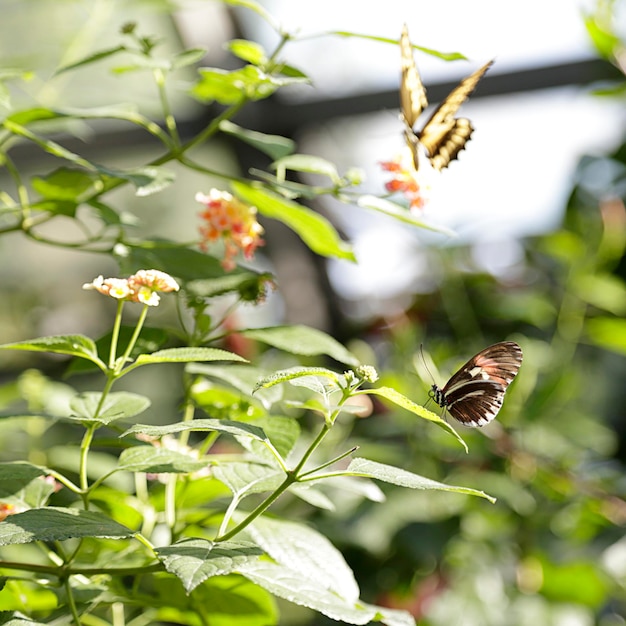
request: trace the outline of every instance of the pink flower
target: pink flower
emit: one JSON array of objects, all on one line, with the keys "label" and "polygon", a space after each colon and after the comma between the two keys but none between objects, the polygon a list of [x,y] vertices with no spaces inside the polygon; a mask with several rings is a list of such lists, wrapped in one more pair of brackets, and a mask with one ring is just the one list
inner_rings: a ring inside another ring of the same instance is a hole
[{"label": "pink flower", "polygon": [[201,249],[206,250],[208,243],[222,239],[225,249],[222,265],[228,272],[236,267],[235,258],[240,250],[246,259],[251,259],[257,247],[265,245],[261,237],[263,229],[256,219],[257,208],[246,204],[227,192],[216,189],[211,189],[208,195],[198,192],[195,197],[196,201],[205,205],[205,209],[199,216],[205,221],[199,228],[202,241],[200,245]]},{"label": "pink flower", "polygon": [[415,168],[411,159],[407,159],[402,155],[398,155],[391,161],[380,162],[382,169],[393,173],[394,177],[385,184],[385,188],[391,193],[401,192],[409,202],[410,210],[417,213],[423,209],[427,202],[427,191],[429,187],[421,174]]},{"label": "pink flower", "polygon": [[127,279],[117,278],[104,278],[100,276],[90,283],[84,284],[83,289],[94,290],[119,300],[124,300],[141,303],[150,306],[157,306],[161,300],[157,292],[166,292],[177,291],[180,287],[170,275],[158,270],[150,270],[140,270]]}]

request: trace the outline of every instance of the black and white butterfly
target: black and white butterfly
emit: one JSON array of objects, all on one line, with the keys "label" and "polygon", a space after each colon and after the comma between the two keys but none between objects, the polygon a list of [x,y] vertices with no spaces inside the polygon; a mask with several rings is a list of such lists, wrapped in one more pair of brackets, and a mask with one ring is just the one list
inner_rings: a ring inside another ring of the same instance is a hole
[{"label": "black and white butterfly", "polygon": [[487,347],[474,356],[452,376],[442,389],[433,383],[429,395],[439,406],[447,410],[453,417],[466,426],[474,427],[486,425],[496,417],[502,405],[505,392],[517,374],[522,362],[522,350],[516,342],[500,342]]},{"label": "black and white butterfly", "polygon": [[402,73],[400,92],[401,116],[405,125],[405,139],[412,153],[415,170],[419,168],[420,146],[425,149],[427,157],[433,168],[440,171],[445,168],[454,160],[470,138],[473,128],[469,119],[455,117],[458,110],[474,90],[480,80],[494,61],[490,61],[460,82],[437,108],[424,125],[421,131],[415,131],[414,127],[423,110],[428,106],[426,93],[414,60],[413,51],[406,24],[402,32],[400,40],[402,63],[401,67]]}]

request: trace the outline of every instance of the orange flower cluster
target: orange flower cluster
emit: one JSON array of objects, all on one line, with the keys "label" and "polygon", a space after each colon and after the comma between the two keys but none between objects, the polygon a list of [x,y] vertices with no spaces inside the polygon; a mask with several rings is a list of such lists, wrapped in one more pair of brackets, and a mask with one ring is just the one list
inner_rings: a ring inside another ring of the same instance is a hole
[{"label": "orange flower cluster", "polygon": [[161,300],[158,292],[179,291],[179,284],[168,274],[158,270],[140,270],[133,275],[126,279],[118,278],[110,278],[104,279],[102,274],[91,282],[83,285],[83,289],[90,290],[95,290],[102,294],[107,295],[118,300],[126,300],[140,303],[150,306],[157,306]]},{"label": "orange flower cluster", "polygon": [[391,193],[400,192],[405,195],[409,202],[410,210],[417,212],[424,208],[427,201],[426,191],[427,187],[423,180],[419,180],[418,172],[414,167],[412,163],[408,163],[406,159],[402,156],[398,156],[391,161],[380,162],[382,169],[393,173],[394,177],[385,184],[385,188]]},{"label": "orange flower cluster", "polygon": [[263,229],[256,219],[257,208],[247,205],[227,192],[216,189],[211,189],[208,195],[201,193],[196,194],[195,199],[206,207],[200,215],[204,222],[199,229],[202,240],[200,247],[205,251],[209,242],[214,242],[221,239],[225,247],[225,251],[222,265],[227,272],[236,268],[235,257],[240,250],[246,259],[251,259],[257,247],[265,244],[262,238]]}]

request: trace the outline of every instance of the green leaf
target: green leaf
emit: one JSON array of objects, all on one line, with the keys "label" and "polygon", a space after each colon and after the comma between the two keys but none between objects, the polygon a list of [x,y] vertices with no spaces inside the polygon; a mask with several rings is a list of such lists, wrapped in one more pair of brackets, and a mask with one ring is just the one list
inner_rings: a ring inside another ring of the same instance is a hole
[{"label": "green leaf", "polygon": [[45,198],[52,199],[70,201],[77,204],[81,202],[85,199],[102,190],[104,186],[101,178],[95,174],[76,169],[66,167],[62,167],[55,170],[49,174],[43,177],[33,177],[32,182],[33,189]]},{"label": "green leaf", "polygon": [[134,245],[127,245],[118,259],[125,272],[130,274],[142,268],[148,267],[161,270],[185,281],[197,281],[192,284],[187,282],[186,289],[194,289],[193,293],[202,296],[212,296],[239,290],[245,287],[246,282],[254,282],[259,280],[259,274],[251,270],[237,268],[227,275],[218,260],[197,250],[190,249],[178,243],[163,241],[144,241],[140,244]]},{"label": "green leaf", "polygon": [[[303,367],[294,367],[285,370],[281,370],[263,378],[257,382],[255,389],[265,388],[285,382],[304,377],[321,377],[330,379],[339,389],[340,376],[331,370],[325,368],[315,367],[311,368]],[[319,391],[324,389],[315,387],[313,391]]]},{"label": "green leaf", "polygon": [[254,65],[264,65],[267,61],[267,56],[265,51],[261,45],[255,42],[242,39],[236,39],[227,43],[227,49],[235,56]]},{"label": "green leaf", "polygon": [[101,60],[118,54],[118,53],[126,51],[126,47],[122,45],[119,45],[112,48],[105,49],[89,55],[79,60],[64,66],[56,70],[55,74],[57,75],[70,70],[97,62]]},{"label": "green leaf", "polygon": [[120,454],[118,469],[134,472],[161,473],[191,473],[206,468],[209,460],[201,460],[177,451],[146,445],[126,449]]},{"label": "green leaf", "polygon": [[337,185],[341,183],[341,178],[334,164],[327,160],[317,156],[302,154],[293,154],[280,159],[272,164],[272,168],[276,170],[277,174],[277,179],[282,183],[286,178],[286,170],[310,173],[328,177],[333,184]]},{"label": "green leaf", "polygon": [[364,390],[362,393],[381,396],[399,406],[423,418],[433,422],[453,435],[461,444],[467,453],[468,451],[467,445],[454,428],[439,416],[414,402],[394,389],[387,387],[380,387]]},{"label": "green leaf", "polygon": [[234,192],[239,198],[252,205],[256,206],[260,213],[268,217],[282,222],[297,233],[311,250],[323,256],[340,258],[355,261],[355,258],[350,246],[341,240],[337,232],[326,218],[298,204],[257,186],[250,185],[240,182],[233,182],[232,187]]},{"label": "green leaf", "polygon": [[[252,403],[251,395],[255,389],[257,381],[261,378],[264,373],[261,369],[248,365],[238,365],[230,364],[223,366],[192,363],[185,368],[187,372],[217,379],[228,384],[244,395],[249,396],[248,401]],[[279,388],[264,390],[259,391],[255,394],[255,398],[267,409],[273,404],[282,398],[282,394]]]},{"label": "green leaf", "polygon": [[12,617],[5,621],[0,617],[0,623],[3,626],[45,626],[45,623],[36,621],[31,619],[24,615],[18,612],[14,612],[16,613],[12,613]]},{"label": "green leaf", "polygon": [[358,206],[377,211],[407,224],[432,231],[444,234],[450,237],[456,237],[457,235],[454,231],[443,226],[438,225],[425,222],[416,217],[405,207],[385,199],[370,195],[362,195],[357,202]]},{"label": "green leaf", "polygon": [[234,435],[239,435],[252,437],[260,441],[266,441],[267,437],[261,428],[242,422],[237,422],[226,420],[204,419],[195,419],[190,421],[161,426],[157,426],[141,424],[137,424],[132,427],[123,433],[121,437],[137,433],[142,433],[156,437],[186,431],[215,431],[228,433]]},{"label": "green leaf", "polygon": [[358,603],[347,601],[325,585],[307,579],[297,570],[276,563],[261,561],[254,563],[248,563],[240,568],[240,573],[251,581],[277,596],[296,604],[310,608],[335,620],[352,624],[365,625],[375,618],[377,611],[369,606]]},{"label": "green leaf", "polygon": [[139,356],[131,367],[149,364],[160,363],[183,363],[201,361],[233,361],[246,362],[246,359],[234,353],[221,349],[197,347],[182,347],[180,348],[172,348],[160,350],[151,354],[144,354]]},{"label": "green leaf", "polygon": [[235,462],[231,463],[224,463],[214,466],[212,470],[212,475],[218,480],[228,487],[229,490],[240,499],[247,495],[258,493],[262,493],[276,490],[285,479],[285,474],[281,471],[277,471],[275,468],[253,463],[243,462]]},{"label": "green leaf", "polygon": [[220,130],[225,133],[234,136],[259,150],[274,159],[279,159],[289,154],[294,150],[296,145],[293,140],[277,135],[271,135],[255,131],[249,130],[239,126],[228,120],[223,120],[219,126]]},{"label": "green leaf", "polygon": [[136,195],[140,197],[145,197],[161,191],[173,183],[175,179],[175,173],[162,167],[153,166],[149,166],[127,170],[112,169],[112,168],[95,165],[95,168],[100,172],[109,176],[127,181],[134,185],[136,189]]},{"label": "green leaf", "polygon": [[69,355],[79,358],[90,360],[103,370],[106,370],[106,366],[98,357],[95,344],[90,338],[82,335],[59,335],[33,339],[28,341],[18,342],[0,345],[0,349],[9,350],[18,350],[44,352]]},{"label": "green leaf", "polygon": [[301,325],[293,325],[291,326],[278,326],[245,330],[240,333],[245,337],[268,344],[292,354],[307,356],[315,356],[326,355],[341,363],[356,367],[360,364],[356,356],[351,353],[340,343],[329,335],[317,329]]},{"label": "green leaf", "polygon": [[352,572],[340,551],[336,549],[326,537],[309,526],[293,522],[261,517],[249,526],[249,532],[255,542],[278,563],[299,572],[301,577],[337,594],[347,602],[355,602],[359,596],[359,588]]},{"label": "green leaf", "polygon": [[575,281],[573,286],[576,293],[582,300],[596,307],[620,316],[626,314],[626,285],[619,277],[609,274],[596,273],[592,275],[582,276]]},{"label": "green leaf", "polygon": [[[298,421],[289,417],[283,417],[273,415],[254,419],[254,425],[262,428],[276,450],[285,459],[295,446],[300,434],[300,427]],[[242,437],[238,439],[241,445],[263,459],[268,463],[275,464],[276,460],[273,454],[268,450],[267,446],[261,443],[256,440],[252,440],[248,437]]]},{"label": "green leaf", "polygon": [[260,548],[251,543],[245,542],[224,542],[216,544],[210,540],[190,538],[181,540],[170,546],[156,549],[157,556],[164,566],[166,570],[180,579],[185,589],[189,593],[205,580],[210,577],[227,575],[237,570],[241,565],[258,559],[263,553]]},{"label": "green leaf", "polygon": [[601,347],[621,354],[626,355],[626,319],[619,318],[599,317],[586,321],[586,329],[587,335],[592,342]]},{"label": "green leaf", "polygon": [[462,494],[478,496],[486,499],[493,503],[496,499],[481,491],[475,490],[470,488],[448,485],[426,478],[396,467],[376,462],[361,458],[355,458],[351,462],[346,471],[356,475],[372,478],[396,485],[413,489],[428,490],[450,491]]},{"label": "green leaf", "polygon": [[196,63],[202,60],[206,54],[207,50],[204,48],[191,48],[178,53],[173,56],[171,62],[171,69],[179,69]]},{"label": "green leaf", "polygon": [[147,397],[129,392],[116,392],[108,394],[101,407],[100,404],[102,396],[101,392],[86,392],[72,398],[70,405],[79,421],[94,421],[105,425],[119,419],[134,417],[147,409],[150,405],[150,401]]},{"label": "green leaf", "polygon": [[128,538],[134,535],[133,531],[115,522],[101,513],[69,508],[38,508],[15,514],[0,523],[0,545],[7,545],[20,544],[36,541],[60,541],[72,538],[91,537],[114,538]]},{"label": "green leaf", "polygon": [[200,80],[191,88],[191,94],[203,103],[209,103],[215,101],[223,105],[233,105],[242,103],[245,99],[255,101],[269,97],[279,88],[289,84],[302,83],[303,79],[296,77],[279,76],[267,74],[254,65],[246,65],[245,67],[232,71],[227,71],[220,68],[199,68]]},{"label": "green leaf", "polygon": [[157,608],[156,614],[151,613],[150,623],[155,623],[156,618],[159,624],[182,624],[200,626],[198,619],[200,612],[203,620],[202,624],[213,626],[267,626],[279,623],[279,617],[274,598],[268,592],[237,574],[213,576],[197,587],[190,594],[186,594],[182,585],[172,585],[171,576],[155,577],[153,583],[155,593],[150,596],[150,604]]}]

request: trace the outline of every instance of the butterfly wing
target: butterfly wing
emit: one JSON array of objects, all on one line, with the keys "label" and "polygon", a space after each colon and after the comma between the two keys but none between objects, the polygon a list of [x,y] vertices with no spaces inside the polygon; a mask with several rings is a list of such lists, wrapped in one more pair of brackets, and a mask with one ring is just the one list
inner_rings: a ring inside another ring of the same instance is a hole
[{"label": "butterfly wing", "polygon": [[494,61],[490,61],[461,82],[436,109],[423,128],[417,135],[417,140],[423,145],[434,168],[440,171],[448,166],[450,162],[456,158],[458,154],[465,146],[474,130],[469,119],[454,117],[461,106],[473,91],[480,80]]},{"label": "butterfly wing", "polygon": [[440,393],[443,404],[453,417],[468,426],[482,426],[493,420],[501,408],[506,390],[519,371],[523,356],[521,348],[514,342],[500,342],[486,348],[474,356],[452,376]]},{"label": "butterfly wing", "polygon": [[407,144],[412,152],[415,169],[418,170],[418,138],[413,129],[417,120],[428,104],[425,90],[415,63],[407,26],[404,25],[400,39],[401,55],[401,73],[400,96],[401,112],[405,127],[405,136]]}]

